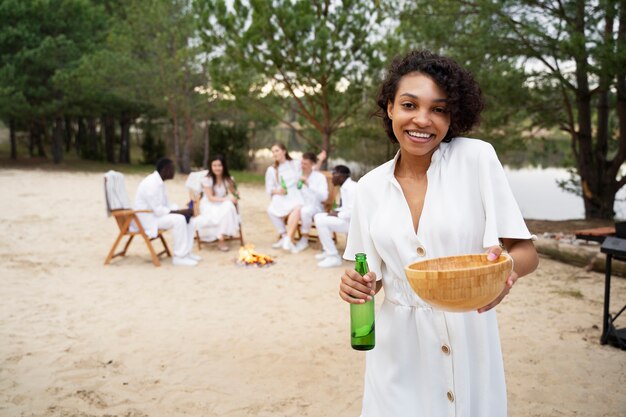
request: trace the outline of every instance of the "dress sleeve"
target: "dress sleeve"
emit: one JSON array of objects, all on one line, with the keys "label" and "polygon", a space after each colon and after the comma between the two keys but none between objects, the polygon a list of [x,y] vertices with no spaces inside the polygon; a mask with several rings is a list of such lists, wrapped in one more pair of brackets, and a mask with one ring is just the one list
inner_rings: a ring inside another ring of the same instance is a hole
[{"label": "dress sleeve", "polygon": [[213,183],[212,178],[206,176],[202,178],[201,183],[201,184],[203,188],[208,188],[212,187]]},{"label": "dress sleeve", "polygon": [[276,172],[275,167],[271,166],[267,168],[265,175],[265,185],[266,193],[271,197],[272,193],[271,195],[272,190],[278,187],[278,184],[276,180]]},{"label": "dress sleeve", "polygon": [[372,209],[372,202],[367,200],[368,194],[365,184],[358,182],[356,189],[355,202],[353,206],[346,246],[343,256],[345,260],[355,261],[355,255],[358,253],[365,253],[367,257],[367,261],[369,269],[376,274],[377,281],[382,279],[382,261],[369,232]]},{"label": "dress sleeve", "polygon": [[485,216],[485,227],[482,245],[486,248],[499,244],[499,238],[531,239],[532,237],[526,225],[518,205],[511,190],[503,168],[498,159],[493,147],[489,144],[482,150],[479,160],[479,176],[481,195]]}]

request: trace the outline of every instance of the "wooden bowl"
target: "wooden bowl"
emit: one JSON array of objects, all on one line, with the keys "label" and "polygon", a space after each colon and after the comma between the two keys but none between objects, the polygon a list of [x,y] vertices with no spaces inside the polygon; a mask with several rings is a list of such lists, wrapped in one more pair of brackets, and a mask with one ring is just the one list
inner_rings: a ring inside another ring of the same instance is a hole
[{"label": "wooden bowl", "polygon": [[496,260],[488,262],[486,254],[471,254],[467,255],[436,258],[413,263],[404,268],[408,280],[415,293],[423,300],[435,307],[445,311],[460,312],[472,311],[485,306],[497,298],[504,288],[507,279],[512,269],[512,259],[504,253]]}]

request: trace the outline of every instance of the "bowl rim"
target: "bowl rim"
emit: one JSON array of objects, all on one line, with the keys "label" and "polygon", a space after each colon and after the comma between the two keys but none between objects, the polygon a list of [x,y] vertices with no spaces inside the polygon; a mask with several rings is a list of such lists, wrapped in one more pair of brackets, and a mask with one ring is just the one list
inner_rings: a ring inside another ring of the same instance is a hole
[{"label": "bowl rim", "polygon": [[[502,252],[496,260],[492,261],[494,263],[478,266],[459,268],[435,269],[416,269],[411,267],[419,263],[426,262],[441,258],[457,258],[470,256],[474,257],[479,256],[484,257],[488,255],[487,253],[481,253],[458,255],[439,257],[432,258],[419,261],[413,262],[409,264],[405,267],[405,270],[434,273],[439,273],[459,271],[473,271],[486,268],[496,267],[509,262],[513,263],[512,257],[508,253]],[[500,260],[501,256],[505,259]]]}]

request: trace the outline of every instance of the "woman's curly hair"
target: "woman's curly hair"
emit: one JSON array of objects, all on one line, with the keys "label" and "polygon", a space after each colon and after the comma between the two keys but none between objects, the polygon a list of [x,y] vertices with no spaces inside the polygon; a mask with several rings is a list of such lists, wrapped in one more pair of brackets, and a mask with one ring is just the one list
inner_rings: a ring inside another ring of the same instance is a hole
[{"label": "woman's curly hair", "polygon": [[463,69],[452,59],[437,55],[428,50],[411,52],[403,57],[397,57],[391,62],[377,98],[377,104],[379,108],[373,114],[382,118],[384,128],[392,143],[399,143],[393,132],[392,121],[388,115],[387,108],[389,101],[393,104],[400,79],[406,74],[418,72],[429,76],[447,95],[447,108],[450,113],[450,124],[449,129],[443,141],[450,142],[452,138],[468,132],[479,122],[480,114],[484,107],[483,97],[480,87],[470,72]]}]

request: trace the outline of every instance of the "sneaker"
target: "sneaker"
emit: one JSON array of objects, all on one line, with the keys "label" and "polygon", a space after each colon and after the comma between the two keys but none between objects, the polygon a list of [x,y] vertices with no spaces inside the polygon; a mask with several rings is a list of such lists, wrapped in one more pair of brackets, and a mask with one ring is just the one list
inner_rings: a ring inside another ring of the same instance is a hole
[{"label": "sneaker", "polygon": [[323,260],[318,263],[318,267],[325,268],[331,268],[338,267],[342,265],[342,262],[341,258],[337,255],[329,255]]},{"label": "sneaker", "polygon": [[198,262],[189,258],[174,257],[172,262],[174,266],[195,266],[199,263]]},{"label": "sneaker", "polygon": [[324,252],[319,253],[315,255],[315,259],[320,261],[325,259],[328,255],[327,253],[323,251]]},{"label": "sneaker", "polygon": [[202,260],[202,257],[191,252],[185,257],[192,260],[198,262]]},{"label": "sneaker", "polygon": [[287,238],[285,237],[281,237],[278,241],[273,244],[272,243],[272,248],[275,249],[280,249],[283,245],[283,241]]},{"label": "sneaker", "polygon": [[286,251],[291,252],[296,249],[290,238],[284,238],[282,249]]},{"label": "sneaker", "polygon": [[309,246],[308,241],[308,239],[303,239],[305,238],[301,239],[295,244],[295,247],[293,251],[292,249],[292,253],[298,253],[304,250]]}]

